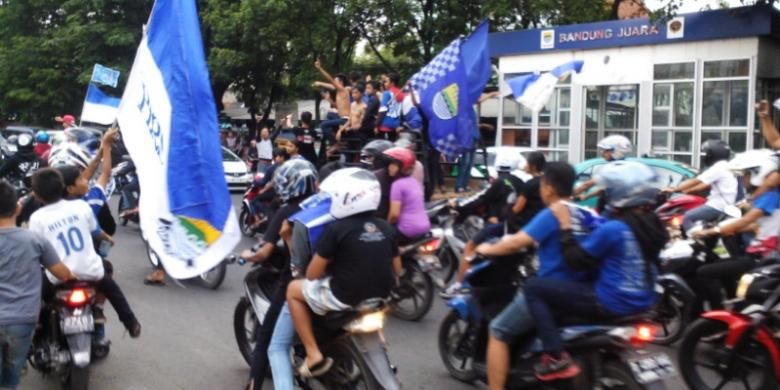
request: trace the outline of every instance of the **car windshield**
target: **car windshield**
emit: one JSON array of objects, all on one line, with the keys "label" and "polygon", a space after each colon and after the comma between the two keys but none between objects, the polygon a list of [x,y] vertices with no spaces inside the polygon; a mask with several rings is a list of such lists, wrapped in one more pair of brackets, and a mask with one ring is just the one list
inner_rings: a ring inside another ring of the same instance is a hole
[{"label": "car windshield", "polygon": [[233,153],[227,149],[226,150],[223,146],[222,151],[222,155],[223,161],[229,162],[233,162],[240,161],[240,159]]}]

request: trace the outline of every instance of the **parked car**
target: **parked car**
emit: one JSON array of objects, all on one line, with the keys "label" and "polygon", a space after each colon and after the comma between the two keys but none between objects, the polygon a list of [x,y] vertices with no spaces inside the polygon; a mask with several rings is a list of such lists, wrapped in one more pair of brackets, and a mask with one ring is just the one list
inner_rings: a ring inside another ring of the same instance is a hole
[{"label": "parked car", "polygon": [[[639,161],[651,167],[659,176],[659,180],[656,182],[660,188],[672,187],[676,186],[682,182],[698,175],[698,170],[695,168],[686,164],[675,161],[653,158],[644,157],[640,158],[626,158],[630,161]],[[584,182],[592,179],[606,163],[605,159],[597,158],[584,161],[575,165],[575,170],[577,175],[575,188]],[[585,206],[595,207],[598,199],[594,197],[579,203]]]},{"label": "parked car", "polygon": [[251,183],[253,177],[246,163],[238,157],[235,153],[224,147],[222,147],[223,164],[226,181],[230,190],[244,191]]}]

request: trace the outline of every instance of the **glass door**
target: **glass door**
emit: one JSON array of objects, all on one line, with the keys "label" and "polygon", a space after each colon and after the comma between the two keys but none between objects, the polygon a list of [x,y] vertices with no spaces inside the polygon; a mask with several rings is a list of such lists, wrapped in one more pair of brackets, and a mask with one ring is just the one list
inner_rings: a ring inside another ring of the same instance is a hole
[{"label": "glass door", "polygon": [[598,157],[597,144],[599,140],[609,135],[618,134],[627,137],[636,147],[637,138],[639,86],[635,84],[627,84],[625,85],[595,86],[586,87],[585,94],[586,103],[585,110],[585,135],[584,139],[585,159]]}]

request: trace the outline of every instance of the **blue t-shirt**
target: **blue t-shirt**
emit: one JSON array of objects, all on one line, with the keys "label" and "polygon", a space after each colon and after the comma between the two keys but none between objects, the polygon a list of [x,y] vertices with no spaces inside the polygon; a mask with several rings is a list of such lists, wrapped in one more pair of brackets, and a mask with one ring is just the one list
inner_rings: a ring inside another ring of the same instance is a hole
[{"label": "blue t-shirt", "polygon": [[758,219],[757,223],[759,227],[755,238],[750,244],[748,248],[748,253],[755,253],[766,256],[778,251],[780,248],[780,239],[777,238],[780,233],[780,192],[776,189],[762,194],[753,201],[753,207],[760,210],[764,215]]},{"label": "blue t-shirt", "polygon": [[[574,272],[564,263],[561,251],[559,223],[548,207],[534,217],[522,230],[538,243],[539,267],[537,276],[542,278],[575,281],[584,281],[588,278],[585,272]],[[599,223],[598,215],[584,208],[569,205],[572,228],[576,238],[580,239]]]},{"label": "blue t-shirt", "polygon": [[776,210],[780,207],[780,193],[777,189],[772,191],[769,191],[762,194],[752,202],[753,207],[759,209],[766,215],[770,215]]},{"label": "blue t-shirt", "polygon": [[638,243],[632,231],[624,222],[617,220],[610,220],[597,228],[586,238],[581,241],[582,248],[592,256],[602,260],[594,288],[598,301],[605,309],[614,314],[621,315],[635,314],[647,310],[654,304],[656,297],[654,286],[655,268],[652,277],[649,284],[645,269],[645,263]]},{"label": "blue t-shirt", "polygon": [[385,115],[380,126],[389,129],[394,130],[401,125],[402,106],[402,102],[399,102],[396,95],[401,93],[400,90],[395,89],[396,93],[395,94],[390,90],[385,91],[382,96],[380,110],[380,112],[385,112]]},{"label": "blue t-shirt", "polygon": [[84,197],[83,200],[88,203],[96,219],[97,218],[102,207],[106,204],[107,200],[105,192],[103,188],[98,185],[92,186]]}]

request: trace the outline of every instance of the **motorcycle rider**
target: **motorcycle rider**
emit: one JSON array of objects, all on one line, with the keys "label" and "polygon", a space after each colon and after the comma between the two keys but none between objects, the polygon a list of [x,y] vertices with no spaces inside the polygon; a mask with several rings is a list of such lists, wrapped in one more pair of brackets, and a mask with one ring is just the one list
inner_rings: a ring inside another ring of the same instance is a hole
[{"label": "motorcycle rider", "polygon": [[385,218],[389,210],[389,198],[391,185],[394,178],[388,175],[387,170],[387,162],[382,153],[394,146],[392,142],[385,140],[373,140],[365,145],[361,151],[361,162],[365,168],[373,172],[380,184],[382,196],[376,214],[381,218]]},{"label": "motorcycle rider", "polygon": [[388,162],[387,169],[388,176],[394,178],[390,190],[390,206],[387,217],[387,221],[395,226],[397,233],[396,237],[400,242],[407,241],[420,237],[430,231],[430,222],[425,209],[423,187],[417,180],[411,177],[416,159],[414,153],[410,149],[394,147],[382,152]]},{"label": "motorcycle rider", "polygon": [[22,180],[25,186],[29,188],[30,184],[30,178],[34,172],[36,170],[44,164],[34,151],[33,136],[26,133],[22,133],[17,136],[16,140],[17,152],[3,161],[2,165],[0,165],[0,178],[4,178],[12,180]]},{"label": "motorcycle rider", "polygon": [[694,209],[687,211],[684,215],[682,224],[684,231],[688,231],[697,222],[711,222],[723,217],[726,206],[734,206],[739,199],[741,190],[739,181],[729,168],[728,161],[731,154],[731,150],[728,144],[721,140],[707,140],[702,145],[701,149],[703,157],[703,162],[708,168],[696,177],[685,181],[674,187],[667,189],[666,192],[697,193],[706,190],[710,191],[705,204]]},{"label": "motorcycle rider", "polygon": [[47,153],[50,152],[51,146],[49,143],[50,137],[48,133],[43,130],[39,130],[35,135],[35,141],[34,152],[41,160],[45,161]]},{"label": "motorcycle rider", "polygon": [[340,219],[327,225],[317,241],[315,254],[306,271],[306,280],[296,280],[290,283],[287,293],[287,301],[296,331],[306,350],[306,357],[297,372],[303,377],[320,376],[329,370],[333,362],[332,358],[323,356],[313,335],[311,314],[324,315],[329,312],[347,310],[368,299],[388,297],[401,269],[401,262],[393,236],[393,229],[387,222],[373,215],[381,197],[380,186],[366,170],[355,174],[360,175],[371,183],[358,192],[354,189],[343,189],[343,196],[338,197],[331,212]]},{"label": "motorcycle rider", "polygon": [[[724,288],[732,297],[738,280],[742,274],[759,265],[760,261],[777,255],[780,251],[778,236],[780,232],[780,193],[775,186],[752,200],[752,209],[739,218],[722,223],[715,227],[696,232],[692,236],[699,238],[720,236],[726,237],[744,232],[753,232],[758,225],[756,237],[747,248],[744,255],[703,265],[697,269],[697,278],[694,286],[710,304],[712,310],[722,309],[724,300],[720,293]],[[732,171],[741,172],[745,187],[758,189],[770,174],[778,169],[777,157],[765,150],[751,150],[737,155],[727,165]]]},{"label": "motorcycle rider", "polygon": [[[488,223],[480,232],[466,242],[463,252],[463,256],[460,260],[456,281],[439,294],[445,299],[453,296],[460,288],[465,273],[469,268],[469,263],[465,259],[472,258],[477,245],[494,238],[498,238],[506,234],[513,234],[519,230],[519,226],[514,225],[510,227],[508,223],[510,219],[514,219],[514,205],[524,199],[524,203],[519,208],[518,213],[523,211],[527,204],[529,210],[535,208],[534,216],[543,206],[538,194],[538,179],[535,186],[529,181],[528,191],[525,191],[525,184],[516,171],[523,164],[528,172],[536,172],[540,174],[545,162],[544,154],[537,152],[532,152],[533,156],[529,155],[529,160],[526,162],[519,153],[515,156],[507,156],[499,158],[495,163],[495,167],[498,177],[484,193],[475,200],[454,209],[462,216],[471,214],[474,209],[484,206],[487,208],[486,218]],[[528,205],[528,199],[539,199],[538,205],[534,200]]]},{"label": "motorcycle rider", "polygon": [[[261,179],[255,181],[252,185],[260,188],[258,194],[252,201],[253,208],[257,214],[264,214],[267,219],[271,213],[267,212],[275,207],[267,207],[264,205],[273,202],[275,196],[273,180],[276,169],[290,159],[290,156],[287,149],[282,147],[273,148],[272,157],[273,155],[273,164],[269,166]],[[260,226],[265,220],[257,217],[254,226],[255,227]]]},{"label": "motorcycle rider", "polygon": [[668,240],[668,234],[663,224],[654,212],[659,192],[652,182],[656,179],[655,171],[640,162],[614,162],[602,168],[596,179],[605,191],[612,211],[610,219],[596,228],[579,243],[573,236],[569,210],[565,204],[557,203],[550,207],[560,226],[564,262],[573,270],[595,274],[595,281],[569,281],[536,277],[529,279],[524,286],[526,301],[535,322],[544,353],[539,364],[534,366],[537,378],[546,381],[570,378],[579,374],[580,368],[564,350],[556,321],[572,314],[591,318],[595,321],[631,315],[646,311],[654,304],[656,295],[654,289],[659,254]]},{"label": "motorcycle rider", "polygon": [[[624,136],[620,135],[611,135],[604,138],[597,144],[597,148],[602,158],[608,162],[617,161],[625,159],[632,150],[632,144],[630,140]],[[584,201],[595,196],[599,196],[599,202],[597,206],[597,210],[603,210],[607,200],[602,196],[603,190],[598,190],[592,191],[586,194],[596,183],[595,178],[592,178],[583,183],[574,190],[573,195],[577,201]]]},{"label": "motorcycle rider", "polygon": [[[294,159],[286,162],[276,169],[273,179],[274,191],[283,204],[274,214],[263,237],[264,243],[255,253],[247,249],[241,253],[241,257],[250,262],[263,262],[269,260],[279,239],[283,224],[294,214],[300,210],[300,202],[316,192],[318,176],[315,166],[310,162],[304,159]],[[280,281],[280,286],[276,291],[276,295],[271,298],[270,306],[263,320],[262,326],[257,335],[252,363],[250,387],[260,389],[268,367],[267,351],[277,318],[281,309],[285,302],[286,292],[286,286],[290,279],[290,273],[285,270],[281,275],[286,278]]]},{"label": "motorcycle rider", "polygon": [[[549,207],[538,213],[520,232],[506,236],[495,244],[483,243],[476,248],[476,255],[488,257],[503,256],[516,253],[522,249],[536,246],[539,259],[538,277],[567,281],[586,281],[586,275],[572,270],[564,263],[560,243],[561,234],[558,222]],[[523,293],[519,291],[511,303],[495,318],[491,322],[487,354],[488,380],[491,389],[504,389],[509,366],[509,346],[519,336],[531,330],[533,325]],[[540,195],[545,204],[549,206],[569,198],[576,178],[576,173],[570,165],[564,162],[550,162],[545,165],[540,184]],[[588,209],[566,202],[575,221],[572,226],[576,227],[575,236],[580,237],[591,230],[599,221],[599,217]]]},{"label": "motorcycle rider", "polygon": [[13,390],[20,384],[20,376],[26,361],[40,312],[42,278],[40,268],[44,267],[59,280],[67,281],[76,278],[61,261],[52,245],[40,234],[16,227],[16,215],[20,211],[15,187],[0,178],[0,252],[4,254],[0,258],[0,298],[0,358],[2,362],[0,373],[0,388]]}]

